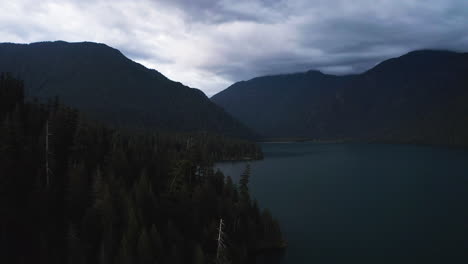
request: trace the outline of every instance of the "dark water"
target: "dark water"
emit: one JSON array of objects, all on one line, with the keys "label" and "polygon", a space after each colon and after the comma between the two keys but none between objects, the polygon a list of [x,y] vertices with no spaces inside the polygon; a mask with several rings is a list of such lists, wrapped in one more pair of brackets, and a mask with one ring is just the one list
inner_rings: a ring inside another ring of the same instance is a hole
[{"label": "dark water", "polygon": [[[254,196],[263,207],[268,207],[280,222],[284,234],[289,244],[288,249],[280,256],[270,256],[268,263],[405,263],[468,263],[468,152],[463,150],[404,145],[291,143],[271,144],[262,145],[265,156],[264,160],[251,163],[252,173],[250,187]],[[236,180],[244,167],[245,163],[222,163],[217,166]]]}]

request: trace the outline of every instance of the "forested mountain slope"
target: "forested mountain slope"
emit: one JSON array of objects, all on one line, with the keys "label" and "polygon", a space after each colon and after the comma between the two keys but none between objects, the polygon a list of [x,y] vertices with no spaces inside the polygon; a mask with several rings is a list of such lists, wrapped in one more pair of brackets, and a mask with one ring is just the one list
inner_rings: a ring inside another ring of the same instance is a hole
[{"label": "forested mountain slope", "polygon": [[409,53],[398,58],[388,60],[361,74],[345,76],[326,75],[316,71],[303,73],[261,77],[235,84],[211,98],[216,103],[265,138],[301,138],[325,140],[348,140],[406,142],[451,145],[468,145],[468,54],[445,51],[422,50]]},{"label": "forested mountain slope", "polygon": [[154,128],[167,131],[208,131],[231,136],[244,137],[252,137],[251,131],[209,100],[201,91],[170,80],[157,71],[148,69],[141,65],[127,58],[117,50],[102,44],[88,42],[78,43],[70,43],[59,41],[27,44],[14,44],[6,43],[0,44],[0,72],[10,72],[16,77],[24,81],[27,96],[45,99],[57,96],[65,103],[102,120],[125,126]]},{"label": "forested mountain slope", "polygon": [[[0,75],[0,256],[3,263],[20,263],[75,264],[90,263],[145,264],[149,263],[188,264],[213,263],[222,259],[231,263],[246,263],[250,255],[266,248],[279,248],[284,244],[278,224],[267,210],[260,211],[256,202],[250,198],[248,186],[250,173],[247,168],[238,185],[212,167],[213,161],[247,156],[258,157],[260,149],[253,143],[205,134],[184,134],[136,133],[108,127],[100,123],[81,118],[80,112],[59,103],[39,104],[25,101],[22,83],[8,76]],[[217,251],[218,226],[221,218],[224,223],[223,229],[226,246],[222,251]]]}]

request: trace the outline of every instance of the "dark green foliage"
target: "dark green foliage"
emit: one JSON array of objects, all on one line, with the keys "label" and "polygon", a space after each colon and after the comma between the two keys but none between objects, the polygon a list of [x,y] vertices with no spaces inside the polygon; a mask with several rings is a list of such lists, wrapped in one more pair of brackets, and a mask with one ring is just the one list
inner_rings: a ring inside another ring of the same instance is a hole
[{"label": "dark green foliage", "polygon": [[[227,245],[226,254],[232,263],[243,263],[250,254],[265,247],[278,247],[282,245],[282,240],[270,216],[261,216],[259,207],[248,197],[248,176],[244,175],[241,185],[242,194],[238,193],[237,186],[220,172],[213,171],[212,164],[217,160],[261,156],[259,149],[252,143],[204,133],[192,134],[168,134],[128,131],[112,128],[81,118],[79,113],[55,101],[45,104],[25,103],[22,93],[22,83],[6,75],[0,75],[0,88],[2,108],[0,115],[0,214],[0,259],[5,263],[97,263],[101,264],[122,263],[209,263],[215,260],[216,249],[217,225],[221,217],[224,221]],[[48,121],[50,132],[50,154],[45,154],[45,129]],[[49,184],[46,179],[45,161],[48,157],[50,166]]]},{"label": "dark green foliage", "polygon": [[194,252],[193,261],[194,264],[205,264],[205,258],[204,253],[200,245],[198,244],[196,244],[194,248]]},{"label": "dark green foliage", "polygon": [[248,81],[235,83],[227,89],[212,97],[212,100],[262,136],[266,140],[298,140],[302,139],[395,142],[468,146],[468,53],[460,53],[441,51],[416,51],[398,58],[387,60],[368,71],[358,75],[340,76],[328,75],[315,71],[293,74],[259,77]]},{"label": "dark green foliage", "polygon": [[249,191],[248,187],[250,176],[251,171],[250,166],[250,164],[247,164],[245,169],[241,175],[240,177],[239,186],[239,191],[242,199],[246,201],[248,201],[249,195]]},{"label": "dark green foliage", "polygon": [[137,257],[138,263],[143,264],[152,264],[155,258],[152,251],[150,240],[145,228],[142,228],[138,241],[137,248]]},{"label": "dark green foliage", "polygon": [[154,260],[157,261],[162,259],[164,254],[164,250],[161,238],[159,233],[156,228],[154,224],[153,224],[151,228],[150,235],[151,249],[153,253],[154,257]]},{"label": "dark green foliage", "polygon": [[234,119],[221,108],[211,102],[200,90],[190,88],[180,83],[170,80],[155,70],[151,70],[127,58],[117,50],[102,44],[88,42],[78,43],[67,43],[62,41],[25,44],[0,43],[0,72],[11,72],[15,77],[24,80],[27,95],[31,97],[37,97],[42,100],[57,96],[65,103],[101,120],[120,126],[138,128],[150,128],[166,131],[188,132],[203,131],[245,138],[250,138],[254,137],[253,133],[241,123]]}]

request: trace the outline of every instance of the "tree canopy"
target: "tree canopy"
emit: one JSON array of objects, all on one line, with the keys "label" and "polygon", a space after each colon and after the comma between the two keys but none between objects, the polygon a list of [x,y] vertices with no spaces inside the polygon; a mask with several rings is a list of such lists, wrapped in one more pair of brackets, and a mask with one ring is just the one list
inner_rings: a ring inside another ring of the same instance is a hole
[{"label": "tree canopy", "polygon": [[[283,242],[279,228],[269,213],[262,213],[254,200],[249,198],[247,203],[240,201],[237,185],[221,173],[213,170],[213,161],[246,158],[261,158],[261,150],[253,143],[205,133],[191,134],[168,134],[117,129],[84,118],[81,113],[54,100],[44,104],[24,101],[22,82],[3,74],[0,78],[0,209],[0,259],[5,263],[207,263],[214,261],[216,253],[216,228],[220,218],[224,219],[227,240],[226,255],[231,263],[244,263],[253,252],[266,247],[280,247]],[[46,161],[51,171],[46,171]]]}]

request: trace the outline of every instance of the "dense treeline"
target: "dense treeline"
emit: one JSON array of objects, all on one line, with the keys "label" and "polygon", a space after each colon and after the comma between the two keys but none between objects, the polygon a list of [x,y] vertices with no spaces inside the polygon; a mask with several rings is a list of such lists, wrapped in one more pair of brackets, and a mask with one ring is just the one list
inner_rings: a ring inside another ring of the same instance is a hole
[{"label": "dense treeline", "polygon": [[[250,172],[248,166],[238,185],[218,171],[213,171],[212,165],[214,160],[241,158],[260,158],[260,150],[253,144],[205,134],[189,135],[169,135],[126,132],[86,120],[75,110],[60,104],[57,100],[44,104],[24,102],[23,83],[5,75],[0,76],[0,258],[3,263],[206,263],[219,262],[244,263],[250,254],[260,249],[280,247],[283,242],[278,224],[266,209],[261,212],[256,202],[249,197],[248,184]],[[218,248],[217,238],[220,219],[224,220],[223,235],[225,247]]]}]

